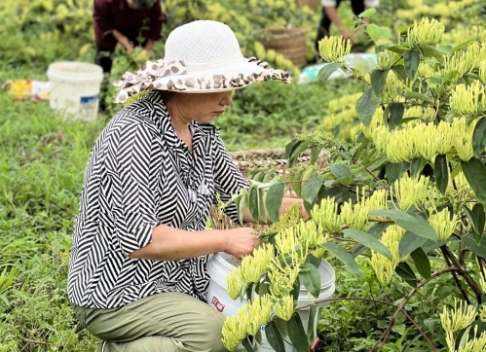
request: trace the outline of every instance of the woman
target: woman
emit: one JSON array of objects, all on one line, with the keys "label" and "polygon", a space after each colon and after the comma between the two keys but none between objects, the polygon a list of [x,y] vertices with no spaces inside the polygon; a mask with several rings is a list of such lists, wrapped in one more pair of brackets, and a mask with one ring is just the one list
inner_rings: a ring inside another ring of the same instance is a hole
[{"label": "woman", "polygon": [[[232,103],[232,91],[255,82],[273,78],[288,82],[288,73],[266,69],[266,65],[254,59],[243,59],[236,36],[227,25],[212,21],[196,21],[177,28],[168,36],[164,60],[148,61],[136,74],[126,73],[118,84],[121,89],[114,101],[123,102],[131,95],[151,89],[148,96],[122,109],[103,130],[92,152],[86,171],[79,213],[76,219],[71,252],[68,294],[78,318],[91,333],[105,341],[102,351],[196,351],[200,352],[225,351],[220,339],[224,316],[204,302],[209,279],[205,268],[209,254],[223,251],[239,258],[252,253],[258,242],[250,227],[222,231],[205,229],[210,205],[215,203],[217,193],[224,202],[249,185],[231,159],[222,142],[217,128],[210,123]],[[231,204],[224,211],[237,222],[236,207]],[[282,212],[296,199],[283,199]],[[246,210],[244,220],[252,221],[250,214]]]},{"label": "woman", "polygon": [[102,67],[104,73],[110,73],[112,65],[112,56],[115,50],[116,45],[120,44],[125,51],[131,52],[135,45],[142,45],[149,56],[155,43],[161,38],[162,24],[165,19],[159,0],[94,0],[94,8],[93,12],[94,22],[94,29],[96,40],[96,50],[95,63]]}]

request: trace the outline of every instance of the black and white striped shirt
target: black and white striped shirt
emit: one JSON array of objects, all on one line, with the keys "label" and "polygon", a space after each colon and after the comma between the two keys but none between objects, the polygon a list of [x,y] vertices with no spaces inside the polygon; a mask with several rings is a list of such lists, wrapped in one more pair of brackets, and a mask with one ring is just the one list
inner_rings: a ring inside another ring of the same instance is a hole
[{"label": "black and white striped shirt", "polygon": [[[192,123],[193,147],[192,153],[175,132],[166,108],[158,92],[154,91],[147,97],[122,109],[103,130],[92,152],[87,167],[80,202],[80,211],[75,221],[69,268],[68,295],[70,302],[79,306],[94,308],[115,308],[154,294],[166,292],[182,292],[205,301],[209,279],[205,269],[208,256],[176,261],[163,261],[131,259],[127,255],[151,242],[152,231],[155,226],[162,224],[189,231],[205,230],[210,205],[216,202],[217,192],[225,202],[235,193],[249,186],[247,181],[232,161],[215,126]],[[232,204],[225,211],[232,219],[237,220],[236,209]]]}]

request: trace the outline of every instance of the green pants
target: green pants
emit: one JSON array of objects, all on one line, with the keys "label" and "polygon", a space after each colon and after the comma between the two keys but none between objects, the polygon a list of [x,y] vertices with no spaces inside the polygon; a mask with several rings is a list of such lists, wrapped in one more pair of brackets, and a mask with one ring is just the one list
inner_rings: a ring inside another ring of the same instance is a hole
[{"label": "green pants", "polygon": [[141,299],[119,308],[107,309],[97,309],[75,306],[74,310],[82,325],[91,333],[102,340],[110,341],[108,351],[131,352],[221,352],[226,350],[221,342],[222,336],[223,315],[205,303],[190,296],[182,293],[163,293]]}]

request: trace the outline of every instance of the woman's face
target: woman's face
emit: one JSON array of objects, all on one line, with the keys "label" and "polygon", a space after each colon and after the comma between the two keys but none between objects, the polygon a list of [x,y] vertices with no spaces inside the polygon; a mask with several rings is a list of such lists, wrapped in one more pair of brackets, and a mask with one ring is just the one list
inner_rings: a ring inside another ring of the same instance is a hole
[{"label": "woman's face", "polygon": [[195,93],[191,94],[185,93],[175,94],[174,99],[177,103],[178,109],[184,119],[194,121],[201,123],[209,123],[224,112],[226,107],[232,105],[232,91],[227,92],[207,93]]},{"label": "woman's face", "polygon": [[140,4],[139,6],[138,2],[131,0],[126,0],[126,2],[129,8],[135,10],[139,10],[140,8]]}]

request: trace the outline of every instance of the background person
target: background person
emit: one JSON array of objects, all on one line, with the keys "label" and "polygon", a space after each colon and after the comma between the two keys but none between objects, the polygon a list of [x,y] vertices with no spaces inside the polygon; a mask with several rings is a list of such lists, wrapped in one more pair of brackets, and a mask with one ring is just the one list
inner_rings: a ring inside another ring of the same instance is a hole
[{"label": "background person", "polygon": [[[343,0],[321,0],[322,10],[322,17],[318,29],[315,43],[316,53],[319,52],[318,42],[329,35],[331,23],[334,23],[343,37],[348,39],[353,40],[353,30],[344,28],[340,18],[339,18],[337,9]],[[357,16],[369,8],[373,8],[379,6],[379,0],[350,0],[353,13]]]},{"label": "background person", "polygon": [[[232,195],[249,188],[249,183],[232,160],[223,143],[217,128],[210,123],[232,103],[232,91],[256,82],[273,79],[289,82],[289,73],[268,69],[260,60],[243,58],[236,36],[228,26],[216,21],[197,21],[176,28],[167,38],[164,59],[146,62],[136,74],[127,72],[117,84],[121,88],[114,102],[124,102],[130,95],[149,90],[149,95],[123,108],[103,130],[92,152],[86,169],[79,213],[75,221],[69,268],[68,297],[81,324],[94,335],[103,340],[103,352],[209,352],[226,351],[221,341],[224,316],[205,302],[209,280],[206,268],[209,253],[225,252],[239,258],[252,253],[259,242],[250,227],[227,230],[205,230],[211,204],[217,204],[217,193],[223,202],[228,202]],[[300,200],[284,198],[281,211],[285,211],[293,202],[298,202],[303,216],[307,216]],[[238,221],[236,206],[232,204],[223,210],[234,220]],[[245,222],[253,220],[247,208],[244,214]]]},{"label": "background person", "polygon": [[116,45],[120,44],[127,52],[131,52],[135,46],[139,45],[143,46],[149,57],[155,42],[161,38],[162,24],[165,19],[161,9],[161,5],[159,0],[94,0],[94,29],[96,41],[96,52],[95,63],[102,67],[104,73],[110,73],[112,65],[112,56],[115,50]]}]

